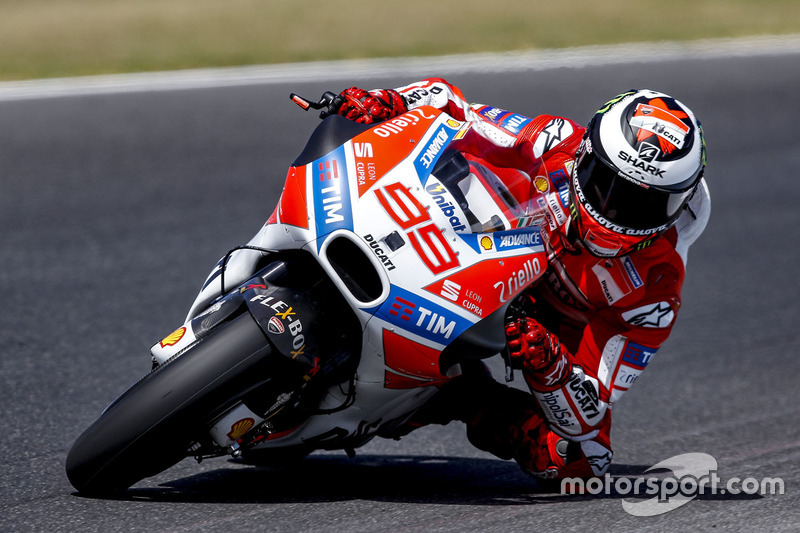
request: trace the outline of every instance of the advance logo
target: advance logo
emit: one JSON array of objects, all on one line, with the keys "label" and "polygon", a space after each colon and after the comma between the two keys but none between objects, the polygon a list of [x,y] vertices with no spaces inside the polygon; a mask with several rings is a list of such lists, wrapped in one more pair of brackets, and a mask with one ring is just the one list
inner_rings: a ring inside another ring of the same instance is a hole
[{"label": "advance logo", "polygon": [[433,134],[422,148],[419,155],[416,159],[414,164],[422,184],[425,185],[427,180],[440,156],[451,141],[457,131],[443,124],[433,133]]}]

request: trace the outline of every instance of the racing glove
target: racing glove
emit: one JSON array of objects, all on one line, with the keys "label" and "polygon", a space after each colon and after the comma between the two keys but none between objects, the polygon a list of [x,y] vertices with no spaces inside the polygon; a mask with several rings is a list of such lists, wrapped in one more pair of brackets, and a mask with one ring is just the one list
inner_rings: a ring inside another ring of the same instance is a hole
[{"label": "racing glove", "polygon": [[341,92],[337,97],[341,102],[337,110],[338,114],[358,123],[369,124],[380,122],[397,116],[407,111],[407,106],[405,100],[397,91],[390,89],[381,89],[368,91],[355,87],[351,87]]},{"label": "racing glove", "polygon": [[521,446],[514,458],[524,472],[541,479],[554,479],[562,477],[566,467],[572,463],[574,471],[574,463],[581,458],[580,445],[576,442],[571,442],[560,437],[548,429],[547,425],[542,418],[530,418],[521,428],[525,435],[525,446]]},{"label": "racing glove", "polygon": [[522,369],[524,379],[533,392],[547,392],[555,390],[564,385],[569,378],[572,366],[572,357],[559,341],[558,337],[551,333],[535,319],[528,317],[508,322],[505,328],[506,341],[510,357],[514,366]]}]

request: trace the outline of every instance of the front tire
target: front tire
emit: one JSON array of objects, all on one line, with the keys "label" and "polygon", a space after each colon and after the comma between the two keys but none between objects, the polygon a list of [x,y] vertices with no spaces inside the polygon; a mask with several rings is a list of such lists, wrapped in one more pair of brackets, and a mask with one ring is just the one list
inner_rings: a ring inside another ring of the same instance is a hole
[{"label": "front tire", "polygon": [[207,435],[210,419],[236,403],[243,393],[267,378],[273,351],[265,335],[249,313],[245,312],[226,323],[221,324],[186,352],[155,369],[134,385],[109,407],[74,443],[66,459],[66,472],[71,483],[79,492],[98,495],[122,491],[144,478],[158,474],[189,455],[188,450],[192,443]]}]

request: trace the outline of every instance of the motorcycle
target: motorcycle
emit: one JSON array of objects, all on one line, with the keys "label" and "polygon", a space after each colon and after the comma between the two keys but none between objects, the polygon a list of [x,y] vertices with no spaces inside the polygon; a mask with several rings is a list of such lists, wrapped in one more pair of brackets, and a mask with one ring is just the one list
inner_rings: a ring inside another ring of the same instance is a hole
[{"label": "motorcycle", "polygon": [[[327,91],[317,103],[292,94],[292,100],[306,109],[319,109],[323,118],[288,171],[281,197],[268,222],[247,245],[234,248],[218,263],[206,281],[184,324],[151,348],[153,370],[118,397],[76,441],[65,459],[68,479],[80,493],[97,494],[122,491],[141,480],[164,471],[186,457],[300,458],[316,450],[345,450],[349,455],[373,438],[393,435],[445,384],[460,374],[464,363],[505,353],[504,320],[515,297],[546,270],[546,256],[539,229],[545,217],[545,197],[535,186],[547,173],[542,163],[533,175],[521,171],[503,180],[462,148],[471,126],[431,107],[419,107],[380,124],[362,125],[333,114],[334,94]],[[513,377],[507,360],[506,380]]]}]

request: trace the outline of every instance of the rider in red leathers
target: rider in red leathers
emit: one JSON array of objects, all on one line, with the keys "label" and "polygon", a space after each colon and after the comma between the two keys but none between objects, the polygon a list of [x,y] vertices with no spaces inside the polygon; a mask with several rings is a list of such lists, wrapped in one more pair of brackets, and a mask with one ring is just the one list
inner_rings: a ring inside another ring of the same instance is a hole
[{"label": "rider in red leathers", "polygon": [[[516,312],[506,323],[507,347],[514,366],[520,369],[532,395],[487,379],[485,373],[452,380],[412,424],[418,425],[459,419],[465,421],[471,443],[502,458],[516,460],[525,471],[540,478],[589,477],[605,474],[612,458],[610,435],[612,406],[626,393],[670,334],[680,306],[688,248],[703,231],[710,212],[710,198],[704,178],[705,148],[702,127],[688,108],[668,95],[649,90],[635,90],[620,94],[602,107],[586,128],[566,118],[544,115],[531,118],[494,107],[468,104],[458,88],[441,79],[428,79],[393,90],[347,89],[340,94],[339,114],[357,122],[370,123],[385,120],[422,105],[435,107],[472,126],[457,148],[472,155],[501,178],[522,171],[534,176],[533,167],[541,157],[548,172],[548,180],[532,180],[527,191],[535,190],[545,196],[542,235],[548,254],[548,271],[513,304]],[[520,194],[518,184],[511,191]]]}]

